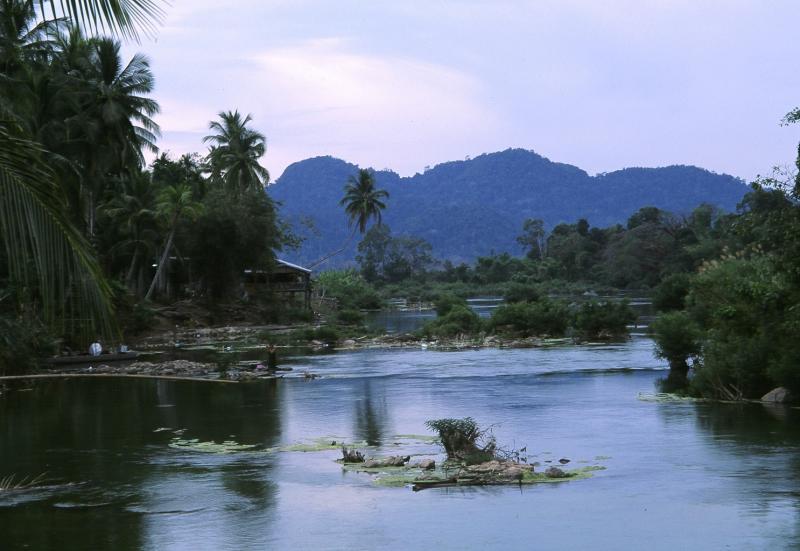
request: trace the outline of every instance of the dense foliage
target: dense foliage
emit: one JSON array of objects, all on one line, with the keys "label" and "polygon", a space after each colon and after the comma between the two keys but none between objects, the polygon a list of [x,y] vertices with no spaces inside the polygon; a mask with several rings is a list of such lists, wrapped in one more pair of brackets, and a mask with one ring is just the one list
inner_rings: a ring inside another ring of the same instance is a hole
[{"label": "dense foliage", "polygon": [[[719,255],[703,262],[697,270],[685,277],[664,279],[657,294],[659,307],[665,312],[653,326],[659,354],[670,362],[671,372],[663,384],[665,389],[683,391],[702,396],[728,399],[757,398],[776,386],[783,386],[796,393],[800,392],[800,276],[800,211],[796,183],[769,179],[756,183],[740,205],[738,215],[729,217],[719,233],[719,241],[724,244]],[[689,359],[695,368],[689,372]]]},{"label": "dense foliage", "polygon": [[[124,60],[121,43],[115,38],[97,35],[103,30],[132,38],[141,30],[151,30],[163,14],[160,0],[81,0],[74,2],[2,0],[0,4],[0,273],[3,323],[15,325],[6,335],[21,331],[14,340],[18,350],[29,349],[25,342],[38,342],[39,329],[79,348],[100,335],[113,342],[119,338],[114,306],[125,305],[129,315],[143,310],[134,304],[144,298],[171,300],[187,296],[236,295],[244,267],[269,269],[275,252],[286,240],[285,226],[278,222],[272,201],[262,192],[269,174],[257,162],[264,152],[264,137],[249,127],[249,117],[223,112],[220,121],[210,124],[212,149],[206,157],[190,154],[174,160],[163,154],[147,169],[144,154],[157,152],[159,129],[153,119],[160,107],[150,96],[155,83],[148,58],[138,54]],[[4,338],[0,356],[8,363],[9,346]]]},{"label": "dense foliage", "polygon": [[627,302],[597,301],[588,301],[581,304],[570,304],[563,300],[536,293],[529,293],[530,300],[507,301],[496,309],[489,318],[483,320],[471,309],[463,298],[447,294],[440,296],[435,303],[437,318],[425,324],[421,332],[429,338],[440,337],[473,336],[480,333],[518,337],[560,337],[569,334],[577,338],[619,338],[627,335],[627,325],[633,322],[635,317]]}]

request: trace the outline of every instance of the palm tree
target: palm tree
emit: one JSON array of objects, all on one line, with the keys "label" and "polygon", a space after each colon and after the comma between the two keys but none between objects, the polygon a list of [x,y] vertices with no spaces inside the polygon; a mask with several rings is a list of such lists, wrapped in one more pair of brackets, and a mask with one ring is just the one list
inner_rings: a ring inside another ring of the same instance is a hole
[{"label": "palm tree", "polygon": [[0,0],[0,72],[6,75],[10,74],[21,67],[26,61],[45,57],[52,49],[55,43],[52,38],[58,31],[64,19],[38,21],[34,4],[31,0]]},{"label": "palm tree", "polygon": [[[89,246],[66,215],[65,200],[49,164],[44,160],[47,154],[39,144],[29,138],[13,117],[3,117],[0,127],[0,232],[10,275],[16,280],[27,284],[36,283],[41,300],[44,320],[55,330],[83,338],[98,331],[110,336],[114,324],[110,306],[110,291]],[[66,17],[92,33],[105,28],[118,36],[137,38],[139,30],[151,32],[162,17],[165,0],[37,0],[21,0],[21,5],[30,6],[38,3],[43,20],[53,21]],[[6,83],[11,77],[3,66],[0,79]],[[3,112],[9,111],[8,106],[2,105]]]},{"label": "palm tree", "polygon": [[162,220],[166,221],[169,232],[157,269],[150,286],[145,296],[145,301],[150,299],[163,270],[168,260],[177,227],[183,218],[192,220],[196,219],[202,211],[202,204],[194,200],[192,187],[186,183],[181,183],[166,187],[159,195],[158,202],[158,213]]},{"label": "palm tree", "polygon": [[158,125],[150,118],[160,111],[157,102],[145,96],[153,90],[154,80],[147,57],[137,54],[127,65],[123,65],[120,53],[121,44],[111,38],[90,39],[89,57],[84,68],[85,89],[88,96],[88,108],[77,117],[83,129],[83,144],[82,159],[87,209],[88,235],[94,235],[97,202],[108,183],[107,175],[141,167],[144,163],[143,150],[158,152],[155,143],[160,131]]},{"label": "palm tree", "polygon": [[247,190],[262,190],[269,181],[269,172],[257,162],[266,152],[266,139],[264,135],[246,126],[252,119],[251,114],[244,117],[237,111],[220,112],[218,116],[220,120],[211,122],[208,127],[213,133],[203,138],[203,142],[212,144],[208,157],[212,171],[212,178],[221,180],[227,189],[232,193],[239,194]]},{"label": "palm tree", "polygon": [[382,212],[386,207],[384,200],[390,198],[387,191],[376,188],[374,176],[370,170],[360,169],[357,176],[350,176],[344,189],[345,194],[339,204],[345,208],[345,212],[349,220],[349,225],[353,228],[350,235],[341,247],[317,261],[310,266],[312,268],[324,262],[333,256],[345,250],[357,231],[362,235],[365,233],[370,220],[374,219],[379,226],[382,222]]},{"label": "palm tree", "polygon": [[153,185],[147,173],[141,173],[123,178],[116,189],[111,193],[107,202],[102,206],[102,210],[121,231],[123,238],[110,248],[110,252],[115,255],[120,252],[130,254],[130,262],[126,271],[125,281],[128,288],[138,295],[143,262],[154,250],[158,234],[156,230],[157,214],[157,206]]},{"label": "palm tree", "polygon": [[358,177],[350,176],[344,189],[345,195],[339,204],[345,207],[345,211],[348,216],[350,224],[356,226],[361,234],[365,234],[367,225],[370,219],[374,218],[379,226],[382,222],[381,213],[387,206],[381,201],[389,197],[388,191],[376,189],[373,175],[369,170],[359,169]]}]

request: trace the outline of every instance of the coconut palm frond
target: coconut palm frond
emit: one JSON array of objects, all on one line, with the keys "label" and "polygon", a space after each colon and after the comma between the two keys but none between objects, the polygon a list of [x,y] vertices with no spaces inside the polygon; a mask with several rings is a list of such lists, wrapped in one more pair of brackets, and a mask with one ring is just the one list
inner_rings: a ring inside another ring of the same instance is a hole
[{"label": "coconut palm frond", "polygon": [[99,333],[109,336],[115,332],[110,307],[110,290],[87,242],[69,221],[63,199],[54,183],[54,173],[40,160],[45,153],[36,143],[14,137],[0,127],[0,228],[11,275],[17,279],[28,284],[36,283],[41,299],[44,320],[60,333],[86,339]]},{"label": "coconut palm frond", "polygon": [[42,14],[49,19],[57,19],[63,17],[67,17],[86,31],[94,34],[109,33],[138,41],[140,31],[150,37],[154,36],[157,28],[163,20],[165,14],[164,7],[169,3],[165,0],[37,0]]}]

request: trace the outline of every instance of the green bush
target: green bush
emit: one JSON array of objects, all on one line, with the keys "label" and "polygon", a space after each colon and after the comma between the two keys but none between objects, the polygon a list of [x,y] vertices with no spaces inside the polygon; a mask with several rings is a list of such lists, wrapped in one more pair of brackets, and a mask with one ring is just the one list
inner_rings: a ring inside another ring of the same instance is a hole
[{"label": "green bush", "polygon": [[429,337],[437,336],[442,337],[451,337],[464,334],[473,334],[481,331],[482,327],[482,323],[479,317],[472,309],[468,307],[463,299],[459,299],[462,303],[442,303],[444,315],[438,315],[436,319],[430,322],[426,323],[422,330],[423,334]]},{"label": "green bush", "polygon": [[353,310],[370,309],[378,309],[383,306],[383,302],[375,288],[356,271],[352,269],[346,270],[330,270],[322,273],[317,277],[315,285],[327,297],[337,299],[340,308]]},{"label": "green bush", "polygon": [[496,444],[495,439],[485,430],[481,430],[471,417],[460,419],[447,418],[427,421],[426,426],[438,433],[441,443],[445,449],[448,460],[461,461],[467,464],[477,464],[495,459]]},{"label": "green bush", "polygon": [[495,310],[488,323],[488,330],[501,333],[511,332],[524,336],[540,336],[544,335],[557,336],[563,335],[566,331],[570,317],[569,311],[566,305],[561,301],[543,298],[535,302],[522,302],[502,305]]},{"label": "green bush", "polygon": [[538,285],[522,283],[514,281],[508,284],[504,299],[508,303],[531,302],[535,302],[542,298],[543,293]]},{"label": "green bush", "polygon": [[338,330],[333,327],[327,326],[321,326],[314,330],[313,336],[312,340],[316,340],[321,341],[327,343],[335,343],[339,340],[341,336]]},{"label": "green bush", "polygon": [[617,302],[602,302],[591,301],[581,304],[575,313],[572,325],[577,333],[586,338],[597,338],[618,337],[627,334],[627,325],[633,323],[636,319],[636,315],[631,309],[627,301]]},{"label": "green bush", "polygon": [[665,278],[655,287],[652,298],[653,306],[659,311],[663,311],[682,310],[685,306],[685,300],[690,288],[690,275],[683,273],[670,274]]},{"label": "green bush", "polygon": [[655,353],[657,357],[667,360],[670,366],[670,372],[667,378],[659,383],[663,392],[672,392],[686,390],[688,382],[689,359],[698,356],[701,351],[701,331],[687,313],[681,311],[664,313],[654,321],[651,327],[656,347]]},{"label": "green bush", "polygon": [[364,321],[364,315],[360,311],[356,310],[349,309],[345,309],[338,312],[336,317],[338,322],[345,325],[361,325]]},{"label": "green bush", "polygon": [[468,305],[465,299],[453,294],[443,294],[436,298],[434,302],[434,307],[437,313],[437,316],[442,317],[447,315],[454,308],[459,307],[468,308]]},{"label": "green bush", "polygon": [[56,340],[37,319],[24,316],[2,315],[0,319],[0,375],[8,375],[27,372],[37,367],[40,360],[56,353]]}]

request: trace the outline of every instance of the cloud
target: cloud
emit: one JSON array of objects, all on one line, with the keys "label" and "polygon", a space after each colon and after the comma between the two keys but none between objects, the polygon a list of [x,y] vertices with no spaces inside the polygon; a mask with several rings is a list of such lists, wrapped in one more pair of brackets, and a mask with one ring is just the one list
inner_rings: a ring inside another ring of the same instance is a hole
[{"label": "cloud", "polygon": [[[223,109],[236,109],[253,114],[255,127],[267,135],[269,147],[264,163],[276,177],[290,163],[315,155],[332,155],[379,168],[390,167],[405,173],[421,170],[424,165],[479,152],[480,136],[496,133],[501,125],[483,84],[471,75],[443,65],[403,56],[368,54],[354,51],[347,40],[338,37],[303,41],[290,46],[269,48],[231,61],[216,70],[214,83],[204,88],[202,96],[166,91],[158,96],[163,110],[158,119],[164,133],[162,148],[178,152],[204,149],[199,142],[207,127],[207,122]],[[198,144],[192,148],[192,135]]]},{"label": "cloud", "polygon": [[[250,104],[260,101],[259,110],[267,113],[278,135],[288,138],[287,143],[316,145],[320,151],[392,166],[404,163],[398,150],[412,150],[415,155],[453,141],[454,137],[494,131],[498,126],[498,117],[487,98],[481,82],[469,75],[445,66],[406,57],[370,55],[349,50],[347,41],[335,38],[309,41],[296,46],[266,50],[253,56],[249,89],[258,90],[260,100],[251,99]],[[407,165],[419,166],[419,160],[407,159]]]}]

